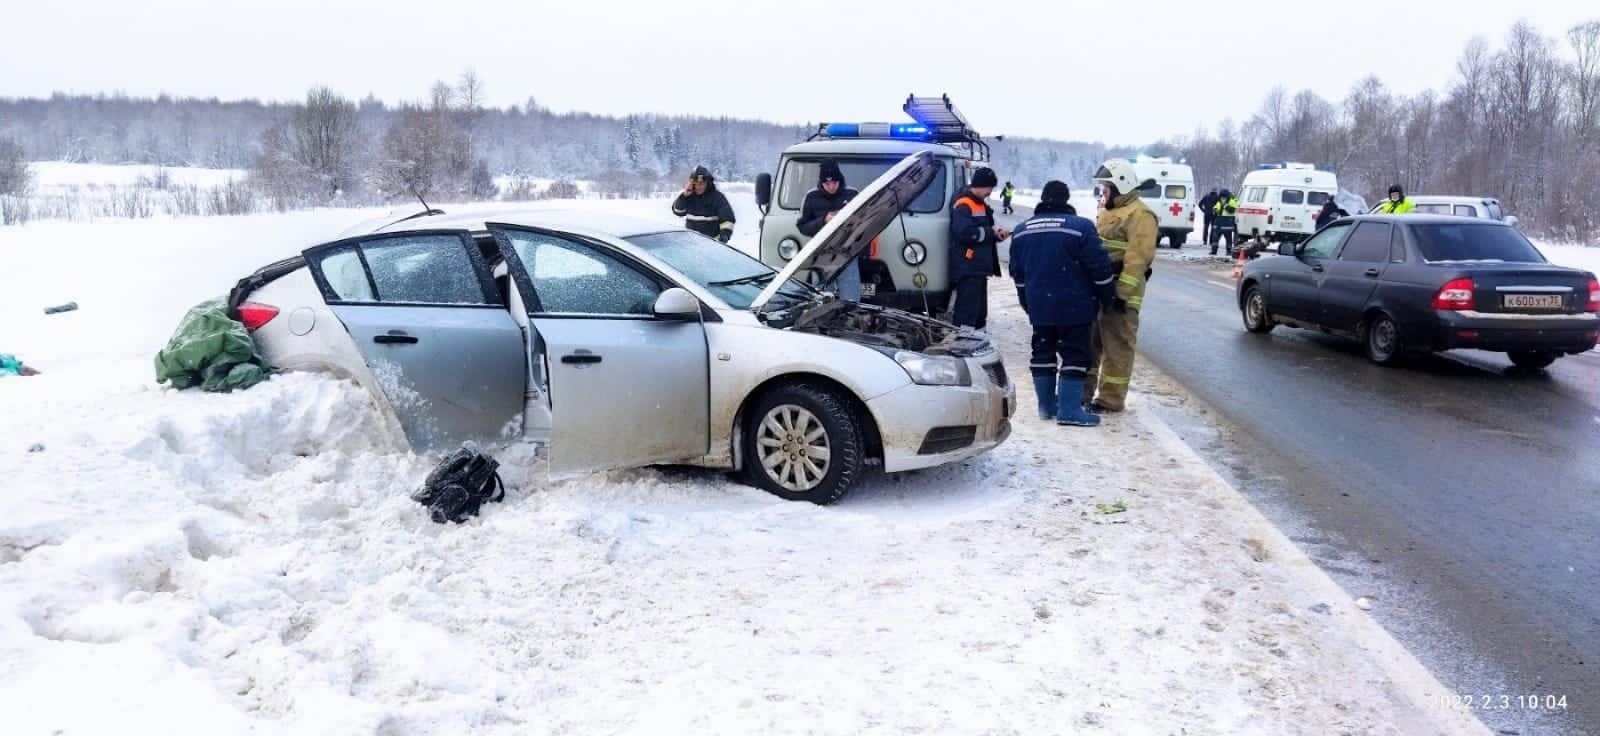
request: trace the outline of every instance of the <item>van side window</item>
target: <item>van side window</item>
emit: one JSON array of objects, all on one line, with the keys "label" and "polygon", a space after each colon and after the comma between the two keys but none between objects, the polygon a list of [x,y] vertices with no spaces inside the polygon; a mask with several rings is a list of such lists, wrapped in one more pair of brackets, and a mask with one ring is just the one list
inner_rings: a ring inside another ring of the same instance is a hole
[{"label": "van side window", "polygon": [[1266,191],[1266,187],[1251,187],[1245,201],[1253,203],[1260,203],[1265,201]]},{"label": "van side window", "polygon": [[1137,191],[1142,199],[1160,199],[1162,195],[1162,188],[1157,184],[1151,181],[1150,186],[1141,188]]},{"label": "van side window", "polygon": [[1454,216],[1473,217],[1477,217],[1478,216],[1476,208],[1470,205],[1458,205],[1460,204],[1454,206]]},{"label": "van side window", "polygon": [[1186,185],[1166,185],[1165,190],[1165,197],[1168,199],[1176,199],[1180,200],[1186,198],[1188,194]]},{"label": "van side window", "polygon": [[1333,196],[1326,192],[1311,191],[1307,195],[1306,204],[1313,206],[1321,207],[1329,201]]},{"label": "van side window", "polygon": [[1304,203],[1304,194],[1303,190],[1284,189],[1281,195],[1281,203],[1286,204],[1300,205]]}]

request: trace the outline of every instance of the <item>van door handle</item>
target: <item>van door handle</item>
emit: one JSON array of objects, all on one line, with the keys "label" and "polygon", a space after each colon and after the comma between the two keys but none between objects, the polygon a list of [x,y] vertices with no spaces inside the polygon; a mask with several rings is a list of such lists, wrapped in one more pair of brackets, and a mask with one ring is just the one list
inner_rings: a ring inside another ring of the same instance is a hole
[{"label": "van door handle", "polygon": [[417,337],[395,331],[388,334],[377,335],[373,337],[373,342],[379,344],[415,344],[420,341]]},{"label": "van door handle", "polygon": [[590,364],[596,364],[602,362],[602,356],[586,352],[576,353],[562,356],[561,362],[565,364],[585,365]]},{"label": "van door handle", "polygon": [[1365,276],[1375,278],[1380,275],[1380,270],[1376,268],[1368,268],[1364,273]]},{"label": "van door handle", "polygon": [[1313,264],[1311,267],[1311,271],[1319,273],[1324,272],[1324,267],[1320,264]]}]

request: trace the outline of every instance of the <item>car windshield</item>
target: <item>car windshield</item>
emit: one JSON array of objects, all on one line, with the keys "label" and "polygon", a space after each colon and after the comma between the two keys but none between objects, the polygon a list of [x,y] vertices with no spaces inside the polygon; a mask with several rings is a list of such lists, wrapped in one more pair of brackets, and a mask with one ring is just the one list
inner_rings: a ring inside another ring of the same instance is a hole
[{"label": "car windshield", "polygon": [[[706,288],[733,308],[746,310],[778,274],[772,268],[732,247],[687,230],[678,230],[635,236],[625,239]],[[810,297],[809,288],[791,279],[778,294],[793,299],[803,299]]]},{"label": "car windshield", "polygon": [[[808,192],[816,188],[821,162],[817,159],[792,159],[783,166],[780,188],[779,205],[782,209],[794,210],[800,209]],[[848,187],[858,191],[870,184],[899,162],[900,158],[841,158],[836,159]],[[945,208],[946,166],[941,162],[936,171],[934,181],[904,209],[910,212],[931,214]]]},{"label": "car windshield", "polygon": [[1535,247],[1515,229],[1501,225],[1463,223],[1459,224],[1414,224],[1409,227],[1413,238],[1424,259],[1429,262],[1483,262],[1542,263],[1546,261]]}]

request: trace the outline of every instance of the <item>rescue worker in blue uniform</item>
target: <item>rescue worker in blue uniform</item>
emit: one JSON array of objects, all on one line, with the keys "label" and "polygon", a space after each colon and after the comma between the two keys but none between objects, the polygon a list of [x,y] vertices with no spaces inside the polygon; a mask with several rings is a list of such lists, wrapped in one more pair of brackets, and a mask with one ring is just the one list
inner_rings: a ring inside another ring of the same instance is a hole
[{"label": "rescue worker in blue uniform", "polygon": [[1038,398],[1040,419],[1054,419],[1058,425],[1099,426],[1101,417],[1086,410],[1082,400],[1085,382],[1093,361],[1091,345],[1097,317],[1101,310],[1118,308],[1115,272],[1094,223],[1077,215],[1069,203],[1070,191],[1064,182],[1053,180],[1045,184],[1033,217],[1020,224],[1012,236],[1009,270],[1033,329],[1030,368]]},{"label": "rescue worker in blue uniform", "polygon": [[955,299],[951,320],[955,325],[984,329],[987,322],[987,278],[1000,276],[997,244],[1011,236],[1009,230],[995,225],[994,213],[986,201],[998,183],[997,175],[990,168],[982,167],[973,172],[970,185],[952,200],[950,222],[950,277]]}]

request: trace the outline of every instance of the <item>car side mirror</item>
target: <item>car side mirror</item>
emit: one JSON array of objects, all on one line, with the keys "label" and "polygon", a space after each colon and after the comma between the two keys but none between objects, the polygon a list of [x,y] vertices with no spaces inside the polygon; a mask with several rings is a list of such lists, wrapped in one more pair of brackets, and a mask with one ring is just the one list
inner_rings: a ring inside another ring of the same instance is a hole
[{"label": "car side mirror", "polygon": [[1291,241],[1281,241],[1278,245],[1278,254],[1286,256],[1296,256],[1299,252],[1299,244]]},{"label": "car side mirror", "polygon": [[772,190],[772,178],[770,174],[766,173],[762,173],[757,175],[755,182],[755,198],[758,205],[765,215],[770,205]]},{"label": "car side mirror", "polygon": [[1514,228],[1518,227],[1519,219],[1515,216],[1511,216],[1507,215],[1509,216],[1505,216],[1504,221],[1507,225]]},{"label": "car side mirror", "polygon": [[699,319],[701,311],[700,302],[685,289],[678,287],[668,289],[660,294],[654,304],[653,311],[656,318],[664,320],[679,321],[694,321]]}]

